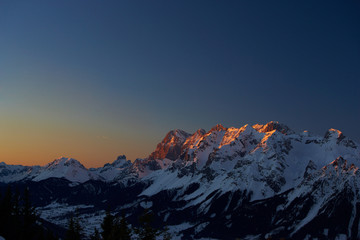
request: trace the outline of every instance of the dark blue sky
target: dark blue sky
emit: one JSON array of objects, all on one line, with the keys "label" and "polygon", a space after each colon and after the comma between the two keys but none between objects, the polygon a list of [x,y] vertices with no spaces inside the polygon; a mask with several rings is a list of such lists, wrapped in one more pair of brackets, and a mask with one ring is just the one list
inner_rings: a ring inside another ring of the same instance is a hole
[{"label": "dark blue sky", "polygon": [[[132,159],[146,156],[169,130],[179,128],[192,132],[199,128],[209,129],[216,124],[239,127],[245,124],[264,123],[273,120],[279,121],[298,131],[306,129],[322,136],[328,128],[337,128],[355,140],[360,141],[360,93],[360,1],[352,1],[15,1],[0,1],[0,108],[2,119],[0,123],[0,143],[5,144],[7,151],[0,155],[0,161],[19,163],[27,156],[35,162],[46,162],[55,155],[70,155],[91,165],[96,165],[113,160],[117,154],[124,153]],[[22,155],[13,149],[24,149]]]}]

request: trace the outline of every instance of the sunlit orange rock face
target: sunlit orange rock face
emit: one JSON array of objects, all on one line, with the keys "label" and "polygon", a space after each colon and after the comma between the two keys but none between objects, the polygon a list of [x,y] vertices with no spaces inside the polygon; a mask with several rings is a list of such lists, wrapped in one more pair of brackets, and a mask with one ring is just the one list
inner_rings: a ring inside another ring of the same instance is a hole
[{"label": "sunlit orange rock face", "polygon": [[198,129],[194,134],[187,138],[183,145],[182,144],[181,153],[181,158],[185,159],[186,161],[189,160],[189,153],[188,155],[189,150],[193,148],[195,146],[201,141],[203,137],[206,132],[204,129]]},{"label": "sunlit orange rock face", "polygon": [[226,131],[227,129],[227,128],[222,126],[221,124],[218,124],[212,128],[208,133],[210,133],[216,131]]},{"label": "sunlit orange rock face", "polygon": [[183,159],[187,161],[192,158],[195,150],[200,147],[201,143],[207,145],[205,139],[210,138],[209,141],[216,141],[219,132],[225,132],[221,142],[219,146],[220,148],[224,145],[227,145],[235,141],[239,134],[244,131],[248,128],[255,129],[257,132],[266,134],[263,141],[267,142],[266,141],[275,131],[275,130],[283,134],[290,134],[294,132],[287,127],[287,126],[274,121],[273,121],[263,125],[257,124],[252,127],[246,125],[243,127],[238,129],[236,128],[227,128],[219,124],[218,124],[212,128],[207,132],[203,129],[197,130],[194,134],[190,134],[184,131],[178,129],[170,131],[165,137],[157,146],[156,150],[147,158],[147,162],[148,161],[159,159],[164,159],[175,160],[179,158]]},{"label": "sunlit orange rock face", "polygon": [[209,135],[213,132],[221,131],[225,131],[228,129],[219,124],[215,126],[207,133],[204,129],[197,130],[194,134],[190,134],[184,131],[178,129],[169,132],[162,141],[162,142],[158,144],[156,150],[149,156],[148,160],[163,159],[168,158],[166,159],[174,160],[178,159],[180,155],[184,155],[186,160],[188,148],[189,148],[202,139],[205,134]]},{"label": "sunlit orange rock face", "polygon": [[181,130],[177,129],[177,130],[170,131],[162,141],[162,142],[158,144],[156,150],[152,153],[150,154],[149,159],[151,160],[160,159],[164,159],[166,158],[172,160],[176,160],[181,153],[181,149],[183,144],[190,135],[190,134],[187,133]]},{"label": "sunlit orange rock face", "polygon": [[270,132],[274,130],[276,130],[284,134],[290,134],[294,132],[287,127],[287,126],[275,121],[272,121],[264,125],[257,124],[253,125],[253,128],[259,132],[264,133]]}]

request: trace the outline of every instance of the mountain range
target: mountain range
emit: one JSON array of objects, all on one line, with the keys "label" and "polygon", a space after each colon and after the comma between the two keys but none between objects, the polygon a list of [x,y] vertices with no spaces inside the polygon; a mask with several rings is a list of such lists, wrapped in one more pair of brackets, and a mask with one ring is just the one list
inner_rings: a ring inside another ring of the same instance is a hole
[{"label": "mountain range", "polygon": [[130,223],[136,225],[137,218],[146,207],[155,213],[155,225],[162,226],[167,225],[175,239],[213,238],[218,239],[263,239],[268,237],[294,239],[360,239],[360,186],[358,166],[360,166],[360,151],[359,144],[345,136],[340,130],[330,129],[322,136],[317,136],[306,131],[298,133],[283,124],[274,121],[264,124],[246,125],[240,128],[231,127],[227,128],[219,124],[208,131],[201,129],[192,134],[179,129],[170,131],[147,158],[130,161],[122,154],[115,161],[98,168],[85,168],[78,160],[62,157],[44,166],[28,166],[0,164],[0,186],[4,189],[7,184],[30,188],[34,202],[42,218],[65,228],[67,216],[77,208],[89,234],[99,226],[106,209],[110,206],[114,214],[125,212]]}]

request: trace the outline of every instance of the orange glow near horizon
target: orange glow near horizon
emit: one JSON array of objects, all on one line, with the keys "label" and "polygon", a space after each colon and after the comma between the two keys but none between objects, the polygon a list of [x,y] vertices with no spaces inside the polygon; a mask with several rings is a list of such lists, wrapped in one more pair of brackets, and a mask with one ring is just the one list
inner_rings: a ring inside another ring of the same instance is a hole
[{"label": "orange glow near horizon", "polygon": [[32,165],[39,165],[43,166],[57,158],[62,157],[69,157],[79,160],[86,168],[95,167],[101,167],[106,163],[110,163],[117,159],[117,155],[125,154],[128,160],[136,160],[134,159],[147,156],[147,154],[145,153],[137,155],[138,151],[135,147],[129,146],[131,145],[126,146],[127,152],[121,152],[121,147],[116,147],[117,144],[103,144],[89,141],[77,144],[72,141],[67,143],[63,143],[60,145],[50,143],[42,141],[43,142],[37,142],[38,147],[35,147],[34,144],[28,144],[23,142],[19,142],[15,145],[5,145],[1,141],[2,149],[0,155],[0,162],[5,162],[6,164],[31,166]]},{"label": "orange glow near horizon", "polygon": [[9,118],[4,117],[0,122],[0,162],[5,162],[6,164],[21,165],[44,165],[61,156],[74,158],[78,160],[86,167],[99,167],[116,159],[118,155],[125,154],[128,160],[145,157],[151,152],[154,146],[150,146],[144,139],[123,135],[122,138],[112,136],[102,135],[93,128],[85,126],[68,125],[57,122],[52,123],[35,121],[28,118]]}]

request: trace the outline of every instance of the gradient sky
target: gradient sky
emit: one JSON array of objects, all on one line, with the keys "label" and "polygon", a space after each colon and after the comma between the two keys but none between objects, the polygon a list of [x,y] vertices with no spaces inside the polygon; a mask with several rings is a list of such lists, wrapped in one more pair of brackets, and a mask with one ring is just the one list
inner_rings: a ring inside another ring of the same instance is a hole
[{"label": "gradient sky", "polygon": [[124,154],[130,159],[146,157],[169,130],[179,128],[189,132],[202,128],[208,130],[218,122],[226,126],[240,127],[246,124],[264,123],[274,120],[284,123],[296,131],[308,130],[321,135],[329,128],[339,128],[345,135],[360,142],[360,1],[136,1],[10,1],[0,0],[0,160],[10,164],[43,165],[60,156],[69,156],[77,159],[88,167],[99,166],[116,159],[117,155]]}]

